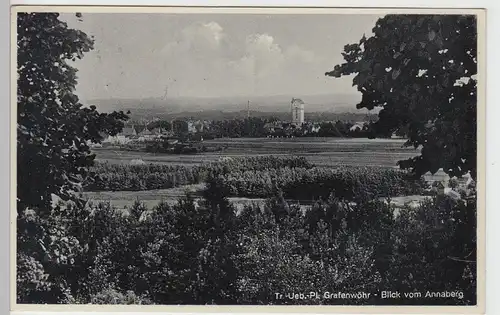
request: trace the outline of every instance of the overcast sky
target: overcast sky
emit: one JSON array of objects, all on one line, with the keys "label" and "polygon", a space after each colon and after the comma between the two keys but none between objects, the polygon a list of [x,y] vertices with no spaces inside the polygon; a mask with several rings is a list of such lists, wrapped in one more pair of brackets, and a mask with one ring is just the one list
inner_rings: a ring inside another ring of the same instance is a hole
[{"label": "overcast sky", "polygon": [[256,95],[260,96],[285,94],[306,95],[340,93],[358,93],[352,86],[352,78],[337,79],[324,76],[334,65],[342,62],[341,53],[345,44],[357,42],[365,33],[368,37],[379,16],[367,15],[284,15],[212,14],[129,14],[85,13],[81,22],[76,19],[73,14],[61,16],[71,27],[77,28],[95,37],[95,49],[75,64],[79,70],[77,92],[83,101],[95,99],[162,97],[168,85],[168,95],[172,97],[203,97]]}]

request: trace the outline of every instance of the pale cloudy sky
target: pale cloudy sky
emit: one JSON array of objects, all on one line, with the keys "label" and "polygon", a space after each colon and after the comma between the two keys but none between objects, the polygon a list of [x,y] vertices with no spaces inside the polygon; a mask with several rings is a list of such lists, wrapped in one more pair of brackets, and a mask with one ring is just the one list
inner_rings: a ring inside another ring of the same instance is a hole
[{"label": "pale cloudy sky", "polygon": [[68,22],[70,27],[77,28],[95,37],[95,49],[84,56],[83,60],[77,62],[79,82],[77,92],[83,100],[118,98],[135,98],[162,97],[167,85],[170,97],[198,97],[295,94],[302,95],[341,93],[357,93],[350,78],[336,79],[324,76],[325,72],[331,70],[335,64],[342,62],[341,53],[345,44],[357,42],[364,34],[369,35],[379,16],[367,15],[315,15],[183,14],[128,14],[86,13],[80,22],[73,15],[62,15],[62,19]]}]

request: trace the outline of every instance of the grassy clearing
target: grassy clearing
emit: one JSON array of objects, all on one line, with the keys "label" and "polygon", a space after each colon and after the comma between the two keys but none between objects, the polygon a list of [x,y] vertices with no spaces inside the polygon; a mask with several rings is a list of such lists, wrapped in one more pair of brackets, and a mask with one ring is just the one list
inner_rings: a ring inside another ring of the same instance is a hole
[{"label": "grassy clearing", "polygon": [[202,184],[187,185],[166,189],[149,190],[135,191],[110,191],[88,192],[84,192],[83,195],[88,198],[99,200],[123,200],[134,201],[138,199],[143,200],[154,200],[171,199],[180,197],[184,196],[188,192],[189,192],[195,195],[200,193],[204,188],[206,184],[200,183]]},{"label": "grassy clearing", "polygon": [[[172,205],[176,203],[179,198],[185,196],[185,193],[189,191],[194,196],[200,195],[205,186],[201,183],[196,185],[188,185],[169,189],[153,190],[140,191],[88,192],[84,193],[85,197],[90,199],[94,202],[108,202],[113,206],[120,209],[125,208],[129,208],[133,205],[135,201],[139,201],[149,208],[153,208],[161,202],[165,202]],[[410,196],[391,197],[391,204],[399,208],[408,205],[415,206],[429,197],[417,195]],[[252,204],[263,205],[266,199],[260,198],[230,197],[229,201],[235,205],[238,210],[241,210],[244,206]],[[302,205],[302,208],[307,208],[311,205]]]},{"label": "grassy clearing", "polygon": [[319,166],[336,166],[341,165],[366,166],[395,167],[397,161],[415,156],[419,153],[416,149],[402,147],[403,141],[399,139],[356,139],[322,138],[271,139],[267,138],[244,138],[230,139],[219,139],[206,141],[206,145],[221,145],[225,149],[221,152],[210,152],[193,155],[174,155],[112,150],[108,148],[94,149],[98,160],[106,160],[111,163],[129,163],[134,159],[141,159],[147,163],[155,163],[185,165],[198,165],[205,162],[213,162],[225,157],[265,155],[288,155],[303,156],[310,162]]}]

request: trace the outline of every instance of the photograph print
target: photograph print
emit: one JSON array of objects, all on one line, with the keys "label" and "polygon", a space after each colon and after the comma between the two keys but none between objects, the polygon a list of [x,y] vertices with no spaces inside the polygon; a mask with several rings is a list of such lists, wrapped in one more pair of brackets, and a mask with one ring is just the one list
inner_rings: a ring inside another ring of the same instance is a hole
[{"label": "photograph print", "polygon": [[70,7],[34,11],[28,6],[13,8],[16,101],[12,106],[17,123],[13,188],[17,198],[12,212],[15,232],[15,298],[17,304],[143,305],[245,305],[476,306],[479,298],[478,233],[478,177],[482,180],[478,158],[478,103],[479,79],[478,31],[483,16],[476,11],[447,13],[376,10],[312,12],[296,8],[277,14],[270,9],[258,11],[209,9],[172,10],[112,12]]}]

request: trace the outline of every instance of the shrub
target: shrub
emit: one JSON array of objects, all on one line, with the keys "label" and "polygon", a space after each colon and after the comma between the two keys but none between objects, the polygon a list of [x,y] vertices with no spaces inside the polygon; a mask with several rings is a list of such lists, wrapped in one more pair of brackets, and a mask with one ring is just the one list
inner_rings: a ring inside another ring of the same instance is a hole
[{"label": "shrub", "polygon": [[124,293],[120,292],[113,288],[108,288],[92,296],[90,300],[90,304],[105,304],[109,305],[113,304],[130,305],[145,305],[152,304],[150,300],[146,298],[138,296],[132,291],[129,290]]},{"label": "shrub", "polygon": [[[313,232],[307,232],[307,224],[302,213],[294,210],[278,197],[275,201],[271,200],[265,208],[246,207],[239,216],[242,232],[238,242],[241,249],[236,259],[240,276],[238,280],[239,296],[238,302],[244,304],[344,304],[345,300],[314,299],[298,300],[277,297],[276,294],[297,293],[345,291],[347,287],[369,292],[375,288],[380,279],[374,267],[371,247],[361,244],[356,235],[346,235],[345,227],[334,230],[320,218]],[[366,304],[367,300],[349,301],[350,304]]]},{"label": "shrub", "polygon": [[132,161],[131,159],[130,165],[142,165],[147,164],[141,159],[133,159]]},{"label": "shrub", "polygon": [[393,254],[387,269],[384,273],[384,285],[388,290],[393,289],[412,291],[420,291],[424,294],[427,290],[436,292],[449,291],[459,291],[464,293],[463,299],[425,299],[401,300],[400,303],[409,304],[432,304],[465,305],[476,304],[476,286],[475,282],[476,274],[476,203],[460,200],[456,201],[446,196],[437,196],[432,200],[422,202],[420,207],[404,209],[396,219],[391,234],[391,238],[394,244]]},{"label": "shrub", "polygon": [[18,303],[36,301],[37,297],[36,295],[42,292],[47,293],[51,290],[52,282],[49,281],[49,276],[45,271],[43,265],[33,257],[21,253],[17,255],[17,278],[16,282],[17,286],[17,299]]}]

